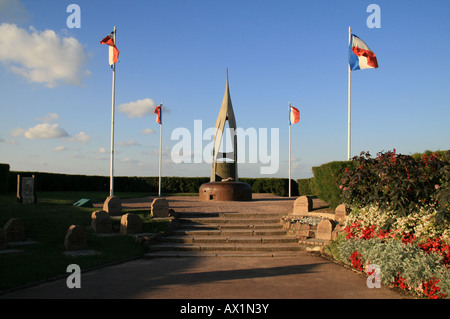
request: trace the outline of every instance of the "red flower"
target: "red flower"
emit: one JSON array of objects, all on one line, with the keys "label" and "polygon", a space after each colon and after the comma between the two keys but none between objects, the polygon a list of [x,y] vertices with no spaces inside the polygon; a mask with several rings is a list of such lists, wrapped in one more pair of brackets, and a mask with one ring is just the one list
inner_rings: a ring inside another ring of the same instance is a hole
[{"label": "red flower", "polygon": [[440,280],[433,277],[429,280],[423,283],[423,290],[425,295],[430,299],[437,299],[441,298],[441,299],[445,298],[446,295],[443,293],[437,293],[440,291],[440,287],[435,286],[440,282]]},{"label": "red flower", "polygon": [[350,260],[353,268],[359,271],[363,271],[363,266],[361,261],[362,255],[361,255],[356,251],[351,255]]}]

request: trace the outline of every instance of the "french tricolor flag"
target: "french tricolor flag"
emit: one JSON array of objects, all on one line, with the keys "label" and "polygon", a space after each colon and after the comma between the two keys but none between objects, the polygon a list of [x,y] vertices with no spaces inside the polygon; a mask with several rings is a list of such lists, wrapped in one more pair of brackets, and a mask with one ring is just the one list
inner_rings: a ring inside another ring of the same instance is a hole
[{"label": "french tricolor flag", "polygon": [[115,43],[114,35],[114,31],[113,31],[102,40],[101,39],[100,44],[107,44],[109,47],[109,63],[111,66],[116,63],[118,62],[119,55],[119,51],[116,46]]},{"label": "french tricolor flag", "polygon": [[373,52],[367,45],[365,42],[355,35],[351,33],[351,39],[349,47],[349,63],[351,71],[374,68],[378,68],[378,64],[376,56]]}]

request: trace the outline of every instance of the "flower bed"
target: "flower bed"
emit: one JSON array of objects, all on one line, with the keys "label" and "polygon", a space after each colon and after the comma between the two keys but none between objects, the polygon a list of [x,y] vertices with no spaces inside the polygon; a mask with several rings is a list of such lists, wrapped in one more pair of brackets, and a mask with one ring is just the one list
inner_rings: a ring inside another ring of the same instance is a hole
[{"label": "flower bed", "polygon": [[375,159],[370,158],[370,154],[366,153],[354,159],[357,164],[353,170],[346,170],[343,176],[341,185],[344,201],[350,209],[350,213],[346,218],[343,235],[333,244],[337,247],[335,257],[355,269],[370,274],[368,265],[378,265],[381,272],[381,283],[387,286],[400,288],[430,299],[450,298],[450,215],[449,210],[450,166],[448,156],[439,160],[435,154],[426,155],[417,160],[409,156],[396,154],[395,152],[379,153]]}]

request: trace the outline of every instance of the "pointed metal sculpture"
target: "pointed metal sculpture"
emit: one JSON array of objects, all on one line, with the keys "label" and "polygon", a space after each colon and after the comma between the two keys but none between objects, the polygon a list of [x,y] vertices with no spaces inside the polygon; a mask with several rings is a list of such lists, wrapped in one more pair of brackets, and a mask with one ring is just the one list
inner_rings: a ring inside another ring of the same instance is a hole
[{"label": "pointed metal sculpture", "polygon": [[[213,156],[210,182],[201,185],[199,191],[199,196],[201,201],[248,201],[252,199],[252,190],[249,184],[238,181],[237,158],[237,150],[236,121],[232,105],[230,94],[228,76],[228,69],[227,71],[227,79],[225,92],[221,108],[215,126],[213,148]],[[220,152],[219,149],[224,135],[225,127],[227,120],[230,131],[231,141],[233,152],[225,153]],[[224,159],[233,160],[228,162]],[[218,160],[223,159],[223,161]]]},{"label": "pointed metal sculpture", "polygon": [[[232,105],[229,88],[228,71],[227,69],[227,78],[226,87],[221,108],[216,122],[214,134],[214,143],[211,176],[210,181],[214,182],[223,178],[231,178],[236,181],[238,180],[237,167],[237,150],[236,121]],[[227,120],[230,131],[233,152],[229,153],[224,153],[218,152],[224,135],[225,127]],[[217,171],[223,172],[227,172],[227,174],[232,176],[217,176]],[[226,158],[234,161],[231,163],[225,161]],[[219,158],[224,158],[224,162],[218,162]]]}]

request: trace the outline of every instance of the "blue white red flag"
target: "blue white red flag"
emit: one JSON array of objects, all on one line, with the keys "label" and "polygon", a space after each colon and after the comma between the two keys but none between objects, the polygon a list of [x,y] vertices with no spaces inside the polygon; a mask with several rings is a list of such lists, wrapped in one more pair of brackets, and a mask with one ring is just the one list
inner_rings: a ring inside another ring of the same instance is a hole
[{"label": "blue white red flag", "polygon": [[109,45],[109,63],[111,66],[116,63],[118,62],[119,55],[119,51],[116,46],[115,44],[114,35],[114,31],[112,32],[102,40],[101,39],[100,44],[105,44]]},{"label": "blue white red flag", "polygon": [[367,44],[358,37],[352,33],[349,48],[349,63],[351,71],[374,68],[378,68],[378,64],[376,56],[373,52],[367,45]]},{"label": "blue white red flag", "polygon": [[157,114],[156,122],[159,124],[162,124],[162,105],[160,105],[155,108],[154,113]]}]

